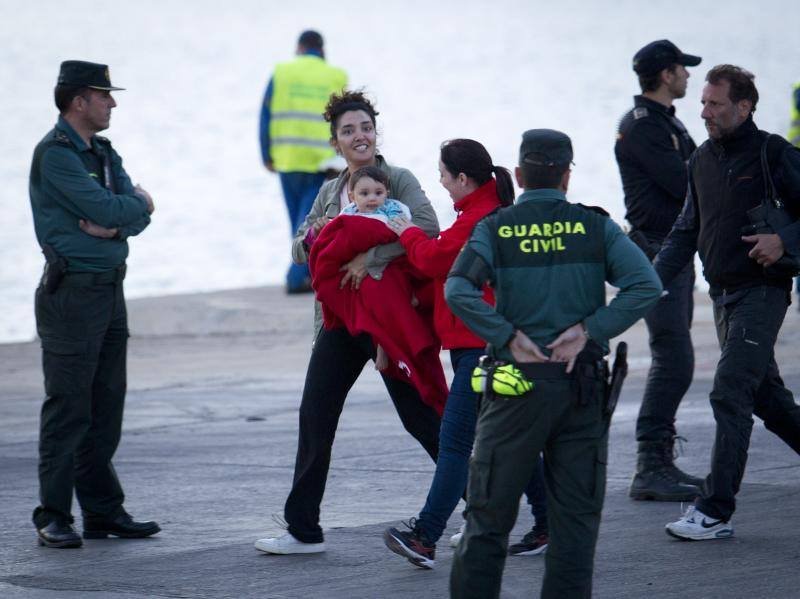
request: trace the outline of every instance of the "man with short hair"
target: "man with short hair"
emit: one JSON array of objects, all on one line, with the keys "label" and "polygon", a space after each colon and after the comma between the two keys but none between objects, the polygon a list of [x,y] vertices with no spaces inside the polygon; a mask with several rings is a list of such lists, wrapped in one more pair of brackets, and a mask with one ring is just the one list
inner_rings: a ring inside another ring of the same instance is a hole
[{"label": "man with short hair", "polygon": [[[542,598],[587,597],[591,595],[594,554],[605,491],[608,420],[605,356],[609,340],[631,326],[659,299],[662,288],[648,259],[601,210],[566,202],[573,155],[571,141],[565,134],[545,128],[524,132],[515,177],[524,190],[512,206],[498,211],[479,222],[450,272],[445,289],[447,304],[471,330],[488,342],[492,361],[484,364],[488,369],[470,468],[464,537],[455,552],[450,582],[451,597],[485,599],[499,596],[509,532],[515,523],[520,497],[543,450],[550,526]],[[512,375],[530,382],[512,394],[494,385],[499,371],[513,365]],[[497,303],[494,308],[482,300],[482,288],[488,280],[495,290]],[[621,289],[606,307],[605,281]]]},{"label": "man with short hair", "polygon": [[[343,70],[328,64],[324,59],[323,38],[317,31],[307,30],[299,36],[295,60],[277,65],[268,85],[262,105],[260,121],[260,135],[262,159],[267,171],[278,172],[289,216],[292,236],[303,223],[326,177],[324,165],[336,154],[330,144],[330,132],[323,116],[330,95],[343,89],[347,83],[347,75]],[[286,275],[286,290],[288,294],[312,292],[308,265],[292,263]]]},{"label": "man with short hair", "polygon": [[[655,268],[666,287],[699,251],[709,288],[721,352],[709,398],[717,425],[709,475],[700,495],[680,520],[667,524],[666,533],[679,539],[702,540],[733,537],[731,521],[747,458],[754,414],[795,451],[800,453],[800,408],[782,382],[774,356],[774,346],[790,300],[791,271],[778,270],[774,264],[785,254],[798,256],[800,246],[800,151],[778,136],[759,131],[752,119],[759,98],[752,74],[738,66],[717,65],[708,72],[702,95],[702,114],[710,138],[699,147],[690,159],[687,198],[681,213],[655,261]],[[761,164],[762,151],[766,152],[767,169],[794,222],[772,233],[755,232],[747,211],[761,205],[766,175]]]},{"label": "man with short hair", "polygon": [[[615,151],[625,194],[626,216],[632,227],[629,236],[652,260],[677,217],[684,202],[688,177],[686,164],[696,146],[683,124],[675,115],[674,100],[685,97],[689,73],[685,67],[699,65],[701,57],[682,53],[670,40],[659,40],[642,47],[633,57],[633,69],[637,74],[642,93],[634,97],[634,107],[620,120]],[[690,262],[666,289],[667,293],[645,317],[652,358],[636,426],[637,463],[629,494],[631,498],[664,501],[689,501],[698,495],[702,480],[685,473],[674,465],[675,417],[681,400],[691,384],[694,367],[694,354],[690,331],[693,314],[694,267]]]},{"label": "man with short hair", "polygon": [[112,109],[117,105],[110,92],[123,88],[112,87],[107,65],[71,60],[62,63],[54,96],[60,115],[54,128],[35,147],[30,175],[30,197],[36,235],[48,261],[35,297],[37,329],[41,342],[46,399],[41,410],[39,454],[40,504],[32,514],[40,545],[57,548],[81,547],[82,539],[72,526],[71,502],[75,491],[83,514],[83,538],[147,537],[161,530],[155,522],[135,522],[123,507],[124,494],[111,461],[120,439],[126,384],[127,317],[122,284],[128,252],[127,238],[138,234],[149,224],[154,205],[148,192],[132,184],[109,140],[95,134],[108,128]]}]

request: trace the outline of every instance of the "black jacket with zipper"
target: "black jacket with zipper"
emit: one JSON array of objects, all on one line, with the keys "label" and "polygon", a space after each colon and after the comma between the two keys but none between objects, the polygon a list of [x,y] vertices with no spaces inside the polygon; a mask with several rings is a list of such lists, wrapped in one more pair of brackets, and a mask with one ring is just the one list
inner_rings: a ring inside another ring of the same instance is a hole
[{"label": "black jacket with zipper", "polygon": [[[703,266],[703,273],[714,295],[763,284],[791,289],[791,279],[787,277],[772,277],[748,255],[754,244],[742,241],[743,230],[749,223],[746,212],[761,203],[765,188],[760,159],[761,147],[769,133],[759,130],[749,117],[729,136],[721,140],[707,140],[693,154],[689,163],[689,183],[685,205],[656,260],[655,267],[665,287],[698,250]],[[796,221],[800,215],[800,151],[781,138],[775,138],[770,143],[769,157],[770,169],[779,195]],[[800,221],[778,232],[788,254],[800,255]]]}]

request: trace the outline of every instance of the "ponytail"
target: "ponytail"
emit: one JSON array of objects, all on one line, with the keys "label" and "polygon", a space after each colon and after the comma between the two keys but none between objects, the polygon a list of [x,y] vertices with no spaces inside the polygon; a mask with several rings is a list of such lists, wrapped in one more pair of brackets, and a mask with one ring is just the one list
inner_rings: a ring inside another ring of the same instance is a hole
[{"label": "ponytail", "polygon": [[510,172],[505,167],[493,165],[492,168],[492,172],[494,173],[497,185],[497,194],[500,201],[503,206],[508,206],[512,205],[515,197],[515,192],[512,178]]}]

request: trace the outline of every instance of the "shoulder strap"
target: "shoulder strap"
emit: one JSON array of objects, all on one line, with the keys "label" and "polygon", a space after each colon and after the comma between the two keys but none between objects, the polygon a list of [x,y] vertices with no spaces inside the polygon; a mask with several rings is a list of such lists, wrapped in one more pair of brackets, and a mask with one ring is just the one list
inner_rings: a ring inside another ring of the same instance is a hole
[{"label": "shoulder strap", "polygon": [[779,208],[783,205],[777,196],[777,192],[772,177],[770,165],[768,159],[768,150],[770,139],[777,136],[768,133],[762,144],[760,155],[761,166],[764,183],[764,193],[765,201],[769,201]]}]

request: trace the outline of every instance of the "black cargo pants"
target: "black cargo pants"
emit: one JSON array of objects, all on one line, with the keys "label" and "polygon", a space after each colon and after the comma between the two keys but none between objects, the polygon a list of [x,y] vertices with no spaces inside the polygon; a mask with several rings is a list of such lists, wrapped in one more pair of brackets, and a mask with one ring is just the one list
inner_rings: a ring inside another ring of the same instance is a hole
[{"label": "black cargo pants", "polygon": [[67,275],[54,293],[47,293],[41,286],[36,290],[35,305],[37,329],[42,345],[42,360],[46,397],[41,412],[39,454],[40,505],[34,510],[33,519],[38,528],[58,519],[72,523],[71,504],[74,489],[84,516],[114,517],[122,508],[124,495],[111,461],[120,440],[126,384],[127,317],[122,284],[125,269],[103,273],[80,273]]},{"label": "black cargo pants", "polygon": [[695,501],[699,510],[713,518],[729,520],[735,510],[735,497],[739,490],[747,459],[754,414],[763,420],[766,428],[776,434],[795,451],[800,453],[800,408],[781,379],[774,355],[774,346],[790,300],[790,289],[767,286],[759,286],[714,298],[714,316],[721,353],[710,395],[710,401],[717,427],[711,462],[711,471],[706,481],[706,491]]},{"label": "black cargo pants", "polygon": [[579,384],[577,377],[564,378],[564,365],[550,364],[525,372],[534,380],[535,388],[523,397],[482,399],[469,475],[465,534],[455,553],[450,581],[451,598],[487,599],[499,597],[509,534],[516,520],[521,495],[530,478],[540,452],[544,452],[549,531],[549,542],[541,597],[556,599],[591,597],[594,555],[605,492],[607,453],[607,422],[604,416],[604,383],[599,376]]}]

